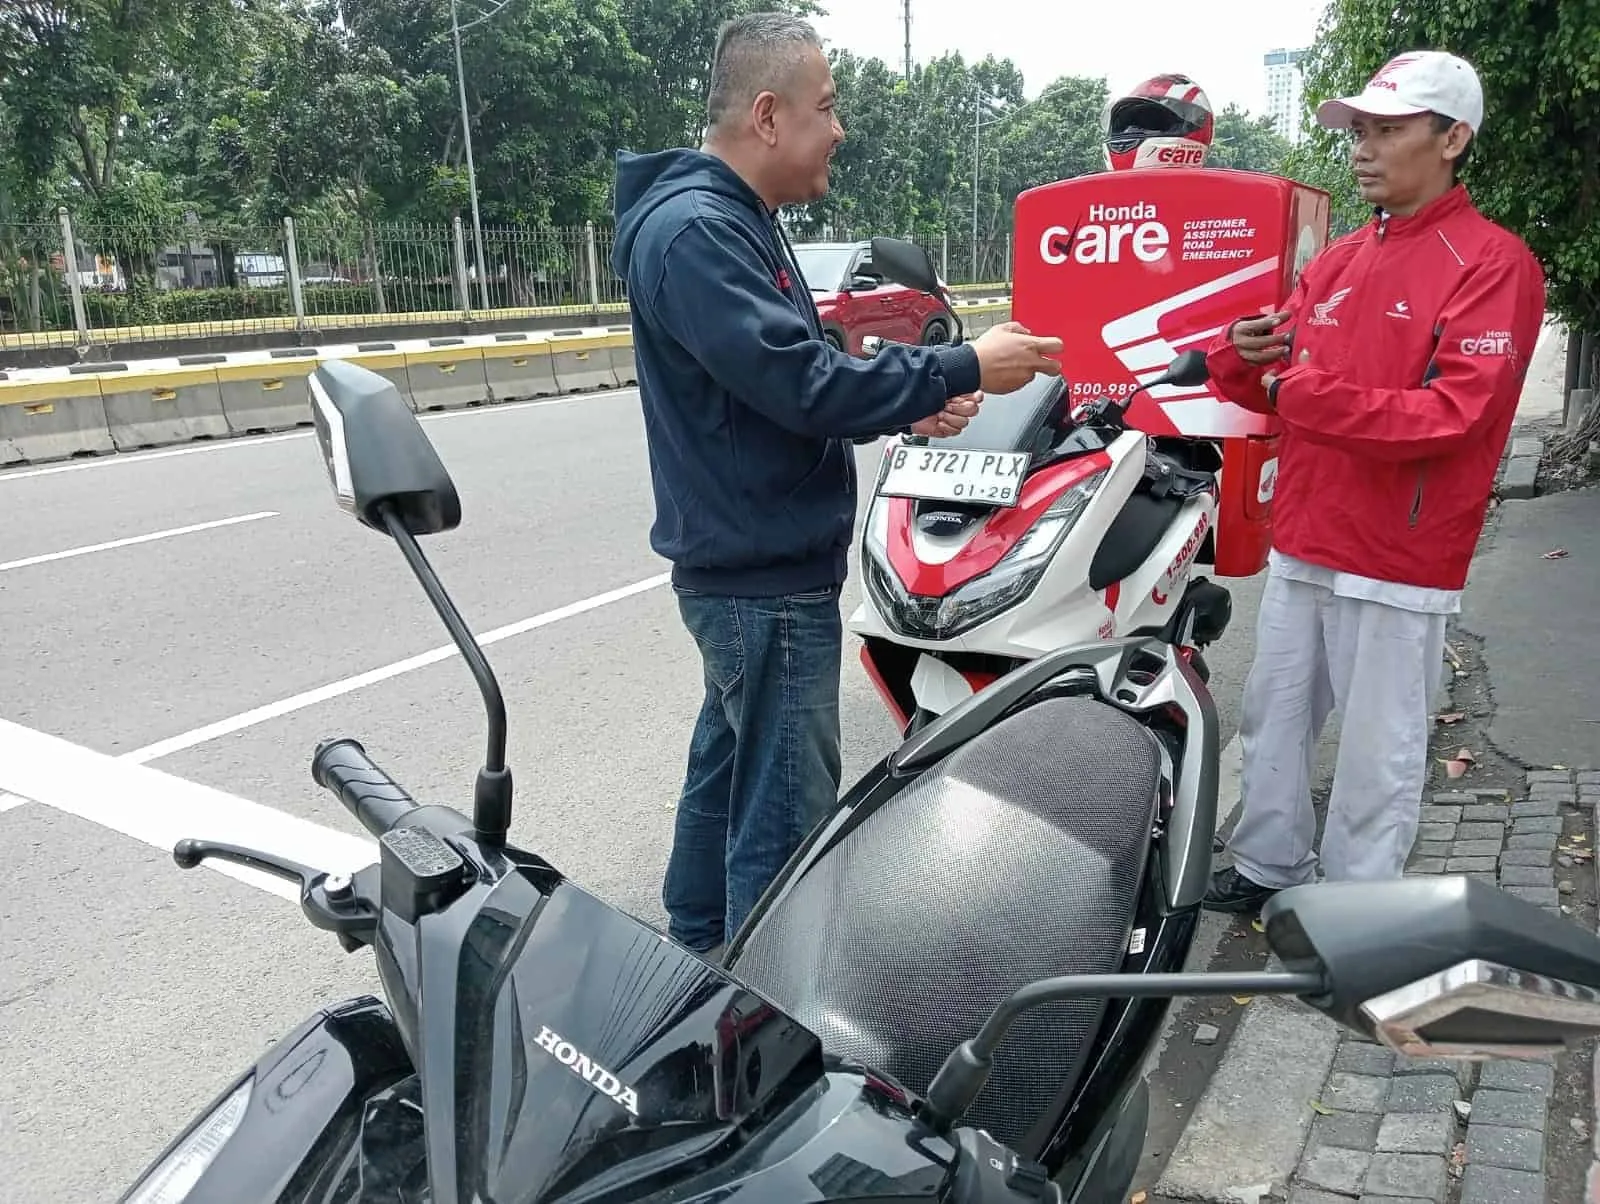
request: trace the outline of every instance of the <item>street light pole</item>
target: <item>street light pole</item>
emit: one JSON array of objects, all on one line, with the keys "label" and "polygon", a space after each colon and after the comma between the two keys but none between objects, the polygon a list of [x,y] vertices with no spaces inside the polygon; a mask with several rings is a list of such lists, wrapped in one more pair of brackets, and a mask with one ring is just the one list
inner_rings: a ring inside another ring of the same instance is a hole
[{"label": "street light pole", "polygon": [[974,108],[973,196],[972,205],[972,238],[970,252],[972,280],[968,283],[977,284],[978,239],[979,175],[980,153],[979,141],[983,94],[981,85],[975,87]]},{"label": "street light pole", "polygon": [[450,5],[455,62],[458,79],[459,98],[470,193],[481,307],[486,313],[490,308],[487,279],[487,268],[471,139],[470,122],[464,78],[457,0],[452,0]]}]

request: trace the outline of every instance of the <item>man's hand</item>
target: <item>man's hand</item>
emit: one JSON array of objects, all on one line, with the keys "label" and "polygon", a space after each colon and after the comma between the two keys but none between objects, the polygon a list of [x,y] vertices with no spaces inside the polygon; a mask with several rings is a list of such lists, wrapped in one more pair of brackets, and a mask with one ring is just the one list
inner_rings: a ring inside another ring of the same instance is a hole
[{"label": "man's hand", "polygon": [[1233,326],[1231,339],[1234,347],[1246,362],[1263,367],[1285,357],[1289,334],[1277,329],[1290,315],[1286,310],[1259,318],[1242,320]]},{"label": "man's hand", "polygon": [[[1278,377],[1278,373],[1274,371],[1265,374],[1262,378],[1262,386],[1270,392]],[[1305,349],[1301,353],[1297,363],[1302,365],[1310,362],[1311,356],[1310,349]]]},{"label": "man's hand", "polygon": [[1064,346],[1060,338],[1034,336],[1018,322],[1004,322],[986,331],[972,344],[979,357],[982,389],[987,392],[1007,393],[1017,390],[1031,381],[1036,374],[1059,376],[1062,370],[1058,361],[1046,357],[1060,354]]},{"label": "man's hand", "polygon": [[982,390],[972,394],[949,398],[943,411],[915,424],[910,428],[913,434],[933,438],[948,438],[960,433],[977,413],[983,399]]}]

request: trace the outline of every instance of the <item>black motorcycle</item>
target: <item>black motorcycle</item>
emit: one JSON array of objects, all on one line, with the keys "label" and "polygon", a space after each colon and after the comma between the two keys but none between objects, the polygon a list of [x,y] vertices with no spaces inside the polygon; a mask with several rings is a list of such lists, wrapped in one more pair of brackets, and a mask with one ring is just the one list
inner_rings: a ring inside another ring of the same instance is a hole
[{"label": "black motorcycle", "polygon": [[193,838],[173,853],[185,869],[215,857],[298,881],[304,915],[351,951],[372,946],[386,995],[330,1003],[245,1071],[162,1153],[122,1199],[130,1204],[697,1204],[1118,1202],[1125,1199],[1144,1136],[1147,1098],[1140,1071],[1170,997],[1182,994],[1290,994],[1405,1053],[1459,1056],[1535,1052],[1600,1033],[1600,941],[1510,894],[1459,878],[1305,887],[1281,893],[1263,912],[1282,972],[1181,974],[1209,869],[1217,774],[1217,719],[1203,683],[1170,645],[1152,636],[1064,650],[1026,665],[920,730],[852,789],[785,870],[716,966],[598,899],[538,856],[507,844],[512,798],[504,706],[490,668],[417,543],[460,523],[458,492],[404,400],[382,377],[333,361],[309,378],[316,432],[339,505],[398,544],[483,689],[489,716],[488,758],[475,783],[472,814],[414,801],[347,738],[319,745],[311,771],[378,840],[376,864],[338,877],[267,854]]}]

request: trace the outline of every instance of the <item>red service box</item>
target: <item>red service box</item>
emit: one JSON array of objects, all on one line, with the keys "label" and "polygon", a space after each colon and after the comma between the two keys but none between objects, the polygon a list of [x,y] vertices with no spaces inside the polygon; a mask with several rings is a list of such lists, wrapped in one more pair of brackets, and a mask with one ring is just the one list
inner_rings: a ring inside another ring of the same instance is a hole
[{"label": "red service box", "polygon": [[[1035,333],[1060,337],[1065,344],[1061,362],[1075,399],[1123,396],[1160,374],[1183,350],[1204,349],[1237,317],[1274,312],[1289,297],[1301,271],[1327,241],[1328,194],[1273,175],[1223,169],[1155,168],[1080,176],[1023,192],[1016,201],[1012,316]],[[1199,387],[1159,386],[1139,395],[1126,415],[1130,425],[1154,435],[1221,440],[1224,460],[1214,568],[1220,576],[1249,576],[1264,568],[1270,543],[1272,490],[1276,472],[1276,421],[1232,403],[1208,383]]]}]

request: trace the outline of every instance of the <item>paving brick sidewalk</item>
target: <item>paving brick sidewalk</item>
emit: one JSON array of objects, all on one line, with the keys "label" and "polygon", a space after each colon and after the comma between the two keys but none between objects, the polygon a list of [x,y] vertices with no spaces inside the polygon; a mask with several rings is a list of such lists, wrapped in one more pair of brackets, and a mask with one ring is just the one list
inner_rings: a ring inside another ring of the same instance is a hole
[{"label": "paving brick sidewalk", "polygon": [[[1513,1061],[1410,1060],[1347,1032],[1343,1034],[1320,1099],[1311,1106],[1317,1114],[1288,1195],[1289,1204],[1440,1204],[1546,1204],[1572,1204],[1547,1194],[1547,1130],[1556,1075],[1553,1063]],[[1559,914],[1574,910],[1562,901],[1576,892],[1575,877],[1592,855],[1594,807],[1600,803],[1600,774],[1542,769],[1528,773],[1526,788],[1514,801],[1503,791],[1464,791],[1434,794],[1407,873],[1413,875],[1462,873],[1489,881]],[[1600,1163],[1590,1171],[1589,1204],[1600,1204]]]}]

